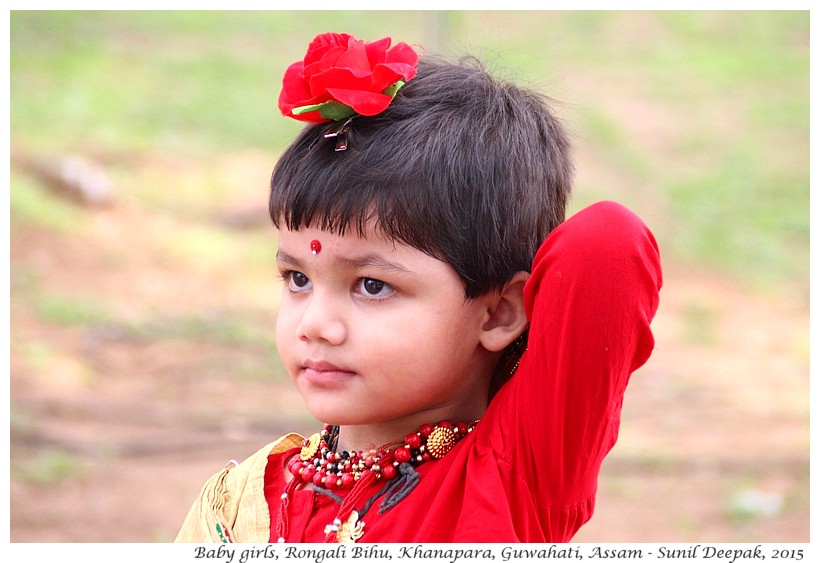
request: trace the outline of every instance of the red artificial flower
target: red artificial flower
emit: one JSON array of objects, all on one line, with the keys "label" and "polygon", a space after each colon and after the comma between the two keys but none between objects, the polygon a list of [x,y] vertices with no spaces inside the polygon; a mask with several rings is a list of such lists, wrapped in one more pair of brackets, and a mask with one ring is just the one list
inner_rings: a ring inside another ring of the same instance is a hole
[{"label": "red artificial flower", "polygon": [[375,115],[385,110],[391,102],[398,88],[415,76],[419,55],[406,43],[400,42],[391,47],[391,38],[387,37],[373,42],[365,42],[343,33],[327,33],[316,36],[310,44],[304,59],[289,66],[285,73],[278,104],[283,115],[302,121],[317,123],[342,119],[357,114],[368,116]]}]

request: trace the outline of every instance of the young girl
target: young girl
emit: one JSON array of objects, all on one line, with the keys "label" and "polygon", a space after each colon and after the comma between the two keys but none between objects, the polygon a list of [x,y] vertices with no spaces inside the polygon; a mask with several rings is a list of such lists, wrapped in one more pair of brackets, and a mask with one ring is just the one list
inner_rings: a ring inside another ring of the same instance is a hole
[{"label": "young girl", "polygon": [[562,125],[538,95],[492,78],[474,61],[450,64],[422,56],[403,43],[392,46],[389,38],[368,44],[345,34],[324,34],[313,40],[304,59],[287,69],[279,102],[283,114],[310,122],[277,163],[271,180],[270,213],[279,234],[277,261],[285,287],[275,333],[282,361],[313,415],[328,424],[308,439],[292,434],[275,441],[239,465],[226,468],[206,483],[183,525],[176,541],[199,542],[565,542],[592,516],[601,462],[616,441],[624,392],[631,373],[647,361],[654,344],[649,324],[657,308],[661,276],[657,244],[642,221],[621,205],[602,201],[563,221],[573,173],[568,140]]}]

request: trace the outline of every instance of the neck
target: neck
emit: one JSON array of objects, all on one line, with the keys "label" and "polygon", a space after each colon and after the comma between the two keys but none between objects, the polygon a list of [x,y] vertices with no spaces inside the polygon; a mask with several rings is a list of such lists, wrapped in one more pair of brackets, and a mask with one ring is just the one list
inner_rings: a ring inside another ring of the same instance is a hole
[{"label": "neck", "polygon": [[442,421],[448,421],[454,424],[460,422],[469,424],[482,418],[487,406],[483,403],[480,407],[468,409],[461,409],[457,412],[453,411],[448,413],[427,411],[399,419],[373,424],[351,425],[341,425],[339,431],[338,450],[357,451],[366,451],[395,442],[402,442],[408,434],[417,432],[422,425],[427,424],[434,425]]},{"label": "neck", "polygon": [[[340,424],[338,450],[355,451],[366,451],[392,442],[401,441],[410,433],[416,433],[423,424],[435,424],[441,421],[448,421],[452,423],[463,422],[469,424],[482,418],[489,404],[490,380],[499,356],[490,354],[483,361],[481,365],[472,366],[471,372],[485,374],[474,379],[475,385],[472,393],[453,402],[439,404],[387,420],[354,424]],[[333,424],[333,421],[325,421]]]}]

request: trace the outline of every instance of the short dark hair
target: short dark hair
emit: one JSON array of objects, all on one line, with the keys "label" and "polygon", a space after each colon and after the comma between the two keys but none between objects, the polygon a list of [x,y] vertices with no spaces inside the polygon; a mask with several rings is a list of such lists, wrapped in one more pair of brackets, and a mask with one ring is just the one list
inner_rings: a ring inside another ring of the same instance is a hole
[{"label": "short dark hair", "polygon": [[347,135],[348,149],[336,152],[334,140],[322,138],[330,124],[308,125],[278,160],[272,175],[269,208],[274,225],[294,229],[309,226],[340,233],[352,228],[361,235],[371,219],[389,239],[401,241],[451,265],[463,281],[467,298],[473,298],[503,286],[519,270],[529,271],[536,250],[548,233],[564,220],[567,202],[571,191],[573,169],[567,132],[542,95],[492,77],[474,57],[451,63],[423,55],[416,76],[401,89],[391,105],[380,115],[352,119]]}]

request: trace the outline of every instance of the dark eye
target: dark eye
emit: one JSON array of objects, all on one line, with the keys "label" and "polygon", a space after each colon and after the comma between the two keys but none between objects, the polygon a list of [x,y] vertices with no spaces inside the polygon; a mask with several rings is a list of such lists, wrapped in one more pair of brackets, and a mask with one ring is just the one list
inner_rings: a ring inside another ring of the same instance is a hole
[{"label": "dark eye", "polygon": [[294,272],[292,275],[292,281],[293,285],[300,288],[305,287],[309,283],[309,279],[303,274],[299,272]]},{"label": "dark eye", "polygon": [[375,279],[366,278],[363,282],[363,287],[365,292],[371,295],[377,295],[384,289],[385,283]]},{"label": "dark eye", "polygon": [[385,282],[372,278],[361,278],[358,284],[358,292],[368,298],[385,298],[391,295],[394,291],[392,287]]},{"label": "dark eye", "polygon": [[292,292],[298,292],[305,291],[311,288],[311,283],[309,278],[303,273],[296,271],[292,271],[287,274],[286,279],[287,288]]}]

